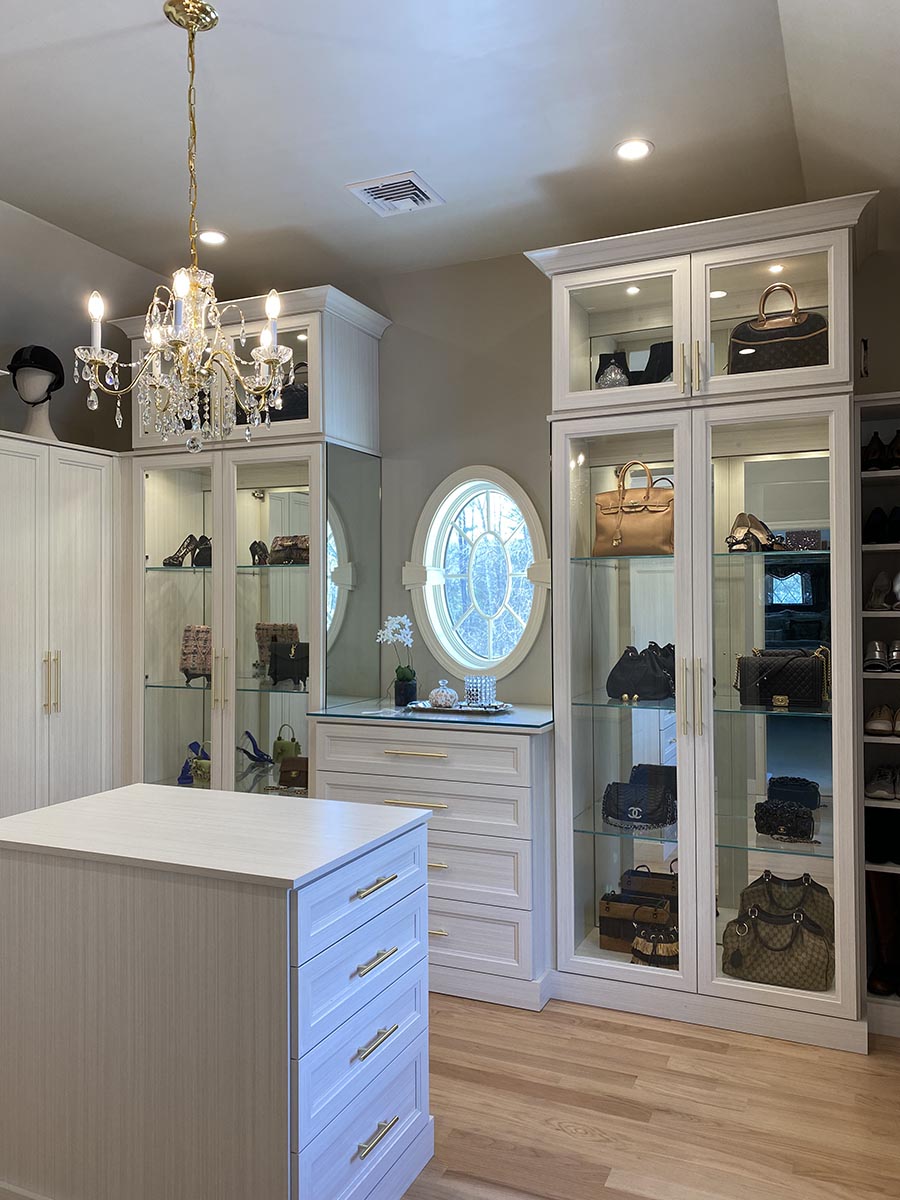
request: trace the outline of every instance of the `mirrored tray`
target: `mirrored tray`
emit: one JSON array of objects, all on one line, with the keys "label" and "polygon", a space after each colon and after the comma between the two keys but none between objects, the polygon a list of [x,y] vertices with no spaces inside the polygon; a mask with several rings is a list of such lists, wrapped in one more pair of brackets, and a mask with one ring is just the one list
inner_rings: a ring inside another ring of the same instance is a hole
[{"label": "mirrored tray", "polygon": [[464,702],[459,702],[451,708],[435,707],[428,701],[416,701],[406,705],[407,711],[414,711],[437,712],[443,714],[478,715],[496,715],[513,712],[515,707],[511,704],[498,701],[490,705],[481,706],[477,705],[469,705]]}]

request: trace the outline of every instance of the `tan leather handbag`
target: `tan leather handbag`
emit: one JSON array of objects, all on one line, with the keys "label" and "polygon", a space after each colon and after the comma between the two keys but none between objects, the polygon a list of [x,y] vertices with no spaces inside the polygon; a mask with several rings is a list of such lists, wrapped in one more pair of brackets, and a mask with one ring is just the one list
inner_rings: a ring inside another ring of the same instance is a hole
[{"label": "tan leather handbag", "polygon": [[[655,487],[648,465],[638,460],[626,463],[618,474],[618,488],[614,491],[600,493],[595,496],[595,539],[592,553],[594,557],[672,554],[674,549],[674,489],[669,487]],[[629,471],[634,467],[643,469],[646,474],[646,486],[642,488],[625,488]]]}]

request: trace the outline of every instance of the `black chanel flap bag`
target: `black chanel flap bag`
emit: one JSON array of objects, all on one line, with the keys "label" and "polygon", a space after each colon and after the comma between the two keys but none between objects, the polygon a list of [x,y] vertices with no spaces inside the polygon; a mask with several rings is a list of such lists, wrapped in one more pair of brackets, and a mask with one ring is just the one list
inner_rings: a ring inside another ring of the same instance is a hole
[{"label": "black chanel flap bag", "polygon": [[[737,324],[730,334],[728,373],[733,374],[827,365],[829,360],[828,323],[826,317],[816,312],[800,312],[795,290],[787,283],[775,283],[766,288],[760,296],[757,318]],[[786,292],[791,300],[791,311],[767,315],[766,303],[773,294],[780,291]]]},{"label": "black chanel flap bag", "polygon": [[830,697],[830,651],[821,645],[816,651],[810,652],[800,649],[786,651],[754,650],[752,655],[737,655],[734,688],[739,691],[741,705],[770,706],[777,708],[798,707],[822,708]]},{"label": "black chanel flap bag", "polygon": [[819,786],[815,782],[803,777],[774,776],[768,780],[767,791],[767,799],[774,801],[788,801],[802,805],[811,810],[818,809],[822,804]]},{"label": "black chanel flap bag", "polygon": [[666,827],[675,823],[677,814],[675,779],[677,774],[676,768],[649,764],[636,764],[632,769],[629,783],[613,782],[607,785],[603,795],[602,814],[604,821],[615,828],[638,830],[646,830]]},{"label": "black chanel flap bag", "polygon": [[791,801],[769,799],[755,804],[755,826],[758,833],[770,836],[776,840],[790,842],[812,842],[814,831],[814,817],[811,809]]}]

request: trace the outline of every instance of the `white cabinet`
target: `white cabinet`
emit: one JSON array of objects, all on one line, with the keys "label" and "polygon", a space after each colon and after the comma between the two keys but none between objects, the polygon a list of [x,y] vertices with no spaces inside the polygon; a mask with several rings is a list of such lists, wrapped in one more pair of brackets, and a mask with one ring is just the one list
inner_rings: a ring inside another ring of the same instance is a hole
[{"label": "white cabinet", "polygon": [[4,568],[0,576],[0,597],[7,627],[0,648],[0,674],[7,740],[4,783],[0,798],[0,816],[86,795],[110,785],[112,770],[112,714],[111,679],[113,646],[112,573],[112,503],[114,456],[18,437],[0,437],[0,494],[4,517]]},{"label": "white cabinet", "polygon": [[850,275],[855,256],[858,263],[873,244],[874,193],[531,252],[528,257],[553,279],[553,410],[569,414],[684,403],[699,397],[743,398],[803,391],[850,390],[852,369]]}]

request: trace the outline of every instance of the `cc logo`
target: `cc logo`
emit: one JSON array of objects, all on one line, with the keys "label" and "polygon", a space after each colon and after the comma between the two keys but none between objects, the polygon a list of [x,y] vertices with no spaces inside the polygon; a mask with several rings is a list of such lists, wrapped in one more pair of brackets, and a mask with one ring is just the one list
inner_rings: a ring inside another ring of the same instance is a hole
[{"label": "cc logo", "polygon": [[639,819],[642,815],[642,809],[638,807],[633,806],[628,809],[628,816],[633,820]]}]

